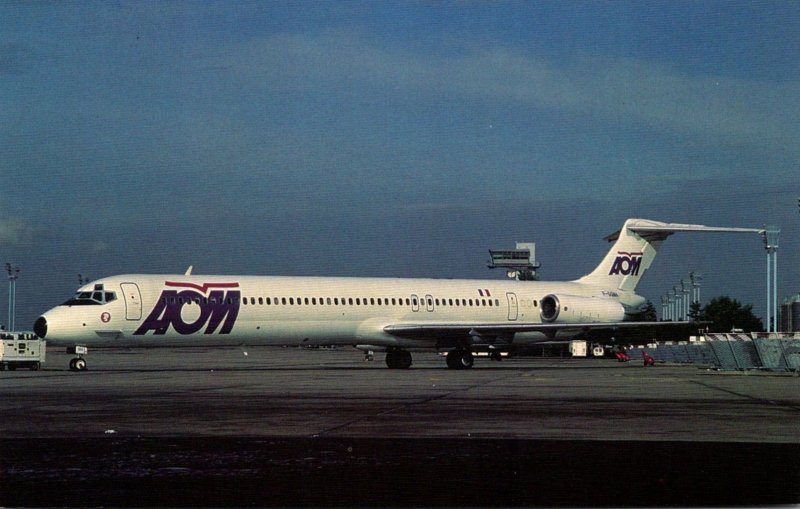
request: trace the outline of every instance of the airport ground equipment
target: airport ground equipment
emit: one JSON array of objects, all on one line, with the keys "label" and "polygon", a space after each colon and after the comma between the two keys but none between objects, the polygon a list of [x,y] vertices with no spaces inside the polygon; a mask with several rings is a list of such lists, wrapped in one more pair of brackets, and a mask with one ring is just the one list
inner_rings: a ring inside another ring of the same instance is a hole
[{"label": "airport ground equipment", "polygon": [[8,332],[0,334],[0,371],[5,369],[14,370],[18,368],[27,368],[33,371],[39,370],[46,357],[46,341],[40,339],[32,333],[18,332]]},{"label": "airport ground equipment", "polygon": [[570,342],[570,353],[572,357],[587,357],[587,342],[585,341],[575,340]]},{"label": "airport ground equipment", "polygon": [[800,372],[800,333],[755,333],[733,332],[731,333],[707,333],[702,336],[692,336],[689,342],[669,342],[628,348],[628,353],[632,354],[637,350],[645,357],[650,356],[655,362],[702,365],[724,371],[739,371],[754,370]]}]

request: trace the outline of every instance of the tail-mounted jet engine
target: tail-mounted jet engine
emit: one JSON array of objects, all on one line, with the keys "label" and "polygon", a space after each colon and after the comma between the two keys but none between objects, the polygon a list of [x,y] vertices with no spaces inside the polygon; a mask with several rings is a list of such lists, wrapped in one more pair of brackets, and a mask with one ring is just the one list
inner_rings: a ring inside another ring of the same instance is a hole
[{"label": "tail-mounted jet engine", "polygon": [[625,310],[621,303],[615,300],[601,297],[586,297],[570,295],[559,295],[550,294],[540,299],[540,315],[543,322],[573,323],[596,322],[614,322],[623,321],[625,317]]}]

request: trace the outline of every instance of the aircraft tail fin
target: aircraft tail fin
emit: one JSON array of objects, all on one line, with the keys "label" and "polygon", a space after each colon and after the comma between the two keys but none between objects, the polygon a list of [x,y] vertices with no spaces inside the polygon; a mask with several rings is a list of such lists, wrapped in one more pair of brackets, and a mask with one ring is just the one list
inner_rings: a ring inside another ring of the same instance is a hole
[{"label": "aircraft tail fin", "polygon": [[602,262],[589,274],[581,278],[576,282],[633,292],[646,271],[650,267],[661,244],[667,237],[677,232],[717,232],[740,233],[763,233],[761,229],[717,227],[710,227],[702,225],[669,223],[640,219],[627,219],[620,231],[610,235],[605,239],[615,242]]}]

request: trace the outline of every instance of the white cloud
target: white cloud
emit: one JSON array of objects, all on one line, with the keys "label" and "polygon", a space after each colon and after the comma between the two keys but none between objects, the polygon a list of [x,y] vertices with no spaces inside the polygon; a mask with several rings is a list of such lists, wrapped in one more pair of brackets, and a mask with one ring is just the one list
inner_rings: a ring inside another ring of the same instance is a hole
[{"label": "white cloud", "polygon": [[12,219],[0,219],[0,244],[15,246],[27,245],[31,244],[34,237],[34,229],[23,221],[18,219],[10,218]]},{"label": "white cloud", "polygon": [[655,131],[701,138],[713,144],[734,143],[797,154],[793,141],[800,137],[800,125],[795,120],[800,112],[800,105],[790,100],[800,94],[800,82],[770,83],[723,76],[690,74],[675,68],[644,61],[595,55],[578,57],[558,62],[531,54],[500,47],[481,49],[474,48],[451,54],[435,53],[422,54],[395,48],[381,48],[360,37],[336,32],[317,36],[281,35],[242,43],[220,59],[248,86],[329,87],[333,93],[343,89],[360,89],[368,84],[403,93],[434,93],[446,96],[509,102],[537,108],[547,108],[605,123],[636,125]]}]

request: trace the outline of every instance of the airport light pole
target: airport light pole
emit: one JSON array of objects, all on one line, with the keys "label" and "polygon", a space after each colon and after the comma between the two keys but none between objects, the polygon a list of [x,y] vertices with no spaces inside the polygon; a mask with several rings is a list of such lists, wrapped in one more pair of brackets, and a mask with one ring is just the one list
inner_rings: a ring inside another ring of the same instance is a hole
[{"label": "airport light pole", "polygon": [[19,276],[20,266],[12,267],[11,263],[6,263],[6,267],[8,275],[9,283],[8,312],[8,327],[10,332],[15,331],[15,321],[16,305],[15,301],[16,287],[16,282]]},{"label": "airport light pole", "polygon": [[683,297],[683,308],[684,320],[688,319],[689,313],[689,302],[690,304],[689,298],[691,283],[688,279],[681,279],[681,286]]},{"label": "airport light pole", "polygon": [[774,319],[777,315],[777,252],[779,241],[780,229],[775,226],[767,226],[762,233],[763,239],[767,253],[767,332],[776,332],[777,327]]},{"label": "airport light pole", "polygon": [[681,288],[677,285],[672,287],[676,297],[675,300],[675,321],[679,321],[682,320],[682,307],[683,309],[682,300],[682,292]]},{"label": "airport light pole", "polygon": [[700,303],[700,280],[702,280],[702,274],[695,272],[690,272],[689,276],[692,284],[693,290],[693,303]]},{"label": "airport light pole", "polygon": [[675,318],[675,294],[673,290],[668,290],[667,295],[668,295],[669,307],[669,320],[674,322]]}]

